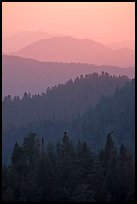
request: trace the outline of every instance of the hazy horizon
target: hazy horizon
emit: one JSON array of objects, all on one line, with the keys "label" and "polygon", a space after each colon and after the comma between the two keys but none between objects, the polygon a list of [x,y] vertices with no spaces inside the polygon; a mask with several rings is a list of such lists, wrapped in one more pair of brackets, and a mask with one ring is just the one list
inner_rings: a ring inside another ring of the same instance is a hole
[{"label": "hazy horizon", "polygon": [[77,2],[33,2],[33,4],[30,2],[2,2],[2,34],[3,38],[22,32],[26,31],[33,32],[38,32],[36,31],[45,32],[54,35],[61,35],[94,40],[104,44],[118,42],[128,40],[134,41],[135,37],[135,2],[85,2],[87,3],[81,2],[77,3]]},{"label": "hazy horizon", "polygon": [[135,145],[135,39],[135,2],[2,2],[2,127],[2,202],[103,202],[135,202]]},{"label": "hazy horizon", "polygon": [[[18,57],[22,57],[37,60],[43,62],[81,63],[94,64],[98,66],[106,65],[110,66],[119,66],[123,68],[134,66],[135,50],[134,52],[135,36],[135,2],[32,2],[2,2],[2,50],[4,54],[11,54]],[[46,89],[48,85],[52,86],[61,82],[70,78],[79,76],[83,73],[78,66],[76,67],[77,71],[76,73],[72,70],[70,75],[70,68],[66,71],[68,75],[62,69],[61,73],[63,77],[56,81],[56,70],[52,70],[55,79],[50,76],[50,70],[45,70],[44,75],[47,75],[49,83],[43,82],[40,87],[41,75],[38,66],[26,63],[25,68],[22,65],[26,59],[15,60],[13,66],[13,67],[17,66],[17,71],[14,70],[11,65],[12,61],[7,62],[7,58],[5,59],[3,70],[3,85],[7,87],[12,87],[12,83],[14,83],[13,88],[16,93],[16,88],[22,90],[26,89],[30,90],[34,87],[33,93],[37,90],[41,90]],[[27,84],[27,88],[24,84],[23,74],[29,77],[27,82],[33,82],[35,86],[30,83]],[[18,70],[19,72],[19,76],[15,75]],[[127,75],[132,75],[132,71]],[[89,74],[89,70],[88,72],[83,74]],[[125,73],[124,68],[122,73]],[[116,74],[119,74],[118,69]],[[63,37],[72,37],[70,38],[65,38]]]}]

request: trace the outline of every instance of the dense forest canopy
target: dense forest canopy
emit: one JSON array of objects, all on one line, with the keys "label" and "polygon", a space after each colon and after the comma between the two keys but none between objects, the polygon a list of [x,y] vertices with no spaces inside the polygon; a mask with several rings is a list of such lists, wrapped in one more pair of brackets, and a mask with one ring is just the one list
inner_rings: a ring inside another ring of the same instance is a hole
[{"label": "dense forest canopy", "polygon": [[131,80],[125,76],[120,76],[118,77],[110,75],[107,73],[103,72],[99,75],[95,73],[84,76],[77,77],[74,81],[71,79],[64,84],[60,84],[51,88],[48,86],[46,93],[42,93],[41,95],[32,95],[32,97],[30,93],[24,93],[24,96],[20,99],[18,95],[13,98],[12,99],[10,95],[4,98],[3,103],[2,115],[3,119],[3,128],[6,128],[23,125],[33,121],[48,119],[52,120],[54,117],[58,120],[63,120],[67,121],[71,120],[76,113],[82,114],[87,111],[89,107],[94,107],[100,100],[103,95],[108,95],[113,94],[117,87],[122,87],[126,82]]},{"label": "dense forest canopy", "polygon": [[[37,133],[42,137],[46,137],[46,140],[55,143],[61,139],[61,135],[64,130],[66,130],[71,134],[73,142],[76,142],[80,139],[87,142],[92,146],[94,151],[99,152],[103,144],[104,138],[108,131],[114,131],[116,148],[120,147],[121,141],[128,149],[133,156],[134,152],[135,130],[135,80],[129,80],[126,76],[120,77],[110,76],[104,73],[98,76],[98,74],[88,75],[84,78],[71,81],[66,84],[47,90],[47,93],[42,95],[32,96],[25,94],[23,98],[13,99],[10,97],[5,98],[3,102],[3,119],[7,122],[12,119],[20,123],[19,119],[24,115],[23,122],[21,119],[21,125],[16,126],[12,124],[5,128],[5,125],[3,121],[3,132],[2,136],[3,148],[3,162],[10,163],[10,157],[15,141],[21,143],[23,138],[27,133],[32,131]],[[45,107],[52,107],[49,112],[49,115],[54,109],[58,113],[62,111],[62,117],[58,117],[55,113],[51,114],[51,117],[46,117],[47,114],[42,117],[37,116],[35,119],[32,117],[34,112],[45,114],[44,111],[48,111]],[[98,95],[96,102],[89,97],[91,95],[97,95]],[[68,103],[64,99],[62,93],[66,96],[69,101]],[[85,92],[87,86],[90,86],[89,93]],[[47,106],[43,103],[48,100],[50,101]],[[70,114],[72,110],[72,117],[68,117],[67,113]],[[63,114],[63,109],[65,106],[67,111]],[[79,92],[79,85],[83,91]],[[29,123],[30,118],[35,120]],[[102,89],[102,94],[98,89]],[[81,104],[83,103],[83,111]],[[74,94],[78,91],[77,95]],[[104,92],[105,96],[103,94],[103,88]],[[9,109],[7,108],[9,103]],[[105,82],[105,80],[110,82]],[[79,101],[81,98],[81,103]]]},{"label": "dense forest canopy", "polygon": [[40,202],[44,201],[49,202],[110,202],[135,201],[135,166],[134,161],[131,157],[125,146],[122,143],[118,152],[113,141],[112,133],[108,133],[105,144],[99,154],[95,154],[86,142],[82,142],[79,140],[76,145],[73,144],[70,136],[69,137],[65,131],[62,141],[59,141],[55,146],[51,143],[44,142],[43,138],[40,140],[39,136],[34,133],[30,133],[27,137],[24,138],[23,144],[20,145],[16,142],[12,154],[10,166],[3,166],[2,173],[2,198],[4,202]]},{"label": "dense forest canopy", "polygon": [[[131,81],[126,83],[124,87],[120,88],[122,89],[117,88],[114,94],[110,96],[106,96],[102,97],[100,101],[96,106],[95,108],[89,108],[87,112],[83,114],[81,118],[77,120],[77,122],[74,126],[74,132],[77,128],[79,132],[79,137],[80,135],[84,135],[86,140],[87,141],[97,148],[97,149],[103,145],[102,141],[104,140],[103,135],[106,135],[108,131],[114,130],[115,134],[115,142],[118,147],[119,147],[121,142],[125,144],[132,153],[134,153],[135,149],[135,80],[131,80]],[[92,142],[91,140],[92,137]]]},{"label": "dense forest canopy", "polygon": [[[35,95],[25,92],[23,97],[16,96],[12,98],[10,95],[5,97],[3,101],[2,117],[3,121],[2,144],[2,157],[3,161],[2,176],[2,198],[4,202],[10,201],[11,202],[40,202],[44,201],[49,202],[96,202],[135,201],[135,166],[134,155],[135,151],[134,147],[135,135],[135,79],[130,79],[126,76],[119,76],[119,77],[103,72],[101,74],[95,73],[78,77],[74,80],[71,79],[65,83],[47,89],[46,93]],[[64,136],[62,140],[62,133],[66,130]]]}]

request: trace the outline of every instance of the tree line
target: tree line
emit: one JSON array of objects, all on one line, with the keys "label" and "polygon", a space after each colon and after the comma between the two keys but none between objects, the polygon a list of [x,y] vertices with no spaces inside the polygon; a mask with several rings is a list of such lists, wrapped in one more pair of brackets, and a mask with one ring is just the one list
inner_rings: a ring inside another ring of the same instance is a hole
[{"label": "tree line", "polygon": [[79,141],[74,145],[67,132],[64,132],[64,135],[61,141],[56,144],[48,143],[42,138],[42,140],[36,133],[31,133],[25,137],[22,144],[15,143],[11,158],[11,163],[7,166],[3,166],[2,171],[2,196],[3,202],[40,202],[44,201],[49,202],[101,202],[124,201],[135,201],[135,167],[134,160],[130,155],[125,146],[122,143],[118,152],[116,149],[113,140],[112,132],[107,135],[104,147],[102,149],[98,154],[93,152],[92,148],[85,142]]},{"label": "tree line", "polygon": [[110,75],[107,73],[103,72],[100,75],[96,73],[85,75],[85,78],[82,74],[80,77],[76,77],[75,80],[70,79],[64,84],[59,84],[53,87],[45,89],[45,93],[40,94],[31,96],[31,94],[26,92],[22,98],[18,96],[13,97],[9,96],[4,97],[2,107],[3,128],[6,129],[14,128],[18,126],[22,126],[31,123],[31,122],[44,120],[46,119],[51,121],[57,119],[55,120],[59,120],[70,121],[74,119],[78,111],[80,115],[81,114],[85,113],[89,107],[94,107],[100,100],[103,95],[110,95],[114,93],[117,87],[121,87],[125,85],[130,79],[126,76],[120,76],[118,77]]},{"label": "tree line", "polygon": [[[110,96],[103,96],[93,109],[91,105],[90,109],[87,106],[87,111],[82,114],[78,112],[74,114],[72,120],[68,121],[61,120],[57,119],[56,114],[51,120],[46,118],[46,117],[41,120],[37,117],[37,121],[31,123],[25,124],[19,127],[13,128],[3,129],[2,138],[2,154],[4,163],[8,163],[10,159],[13,148],[15,142],[22,143],[24,136],[29,132],[37,132],[38,135],[45,135],[46,131],[46,141],[52,141],[54,144],[62,139],[62,133],[65,129],[71,132],[71,137],[75,143],[80,139],[81,141],[85,141],[90,145],[92,145],[93,151],[97,152],[101,149],[105,139],[106,134],[113,129],[115,133],[114,141],[116,148],[120,149],[120,144],[123,143],[130,152],[134,155],[135,149],[135,113],[135,78],[125,84],[122,88],[117,88],[114,93]],[[11,118],[13,114],[11,116],[7,116],[6,119],[7,121],[9,117]],[[39,109],[40,105],[37,105],[37,108],[33,109]],[[23,112],[28,114],[27,109]],[[62,101],[62,108],[64,105]],[[83,100],[85,100],[86,96]],[[5,110],[8,111],[8,109]]]}]

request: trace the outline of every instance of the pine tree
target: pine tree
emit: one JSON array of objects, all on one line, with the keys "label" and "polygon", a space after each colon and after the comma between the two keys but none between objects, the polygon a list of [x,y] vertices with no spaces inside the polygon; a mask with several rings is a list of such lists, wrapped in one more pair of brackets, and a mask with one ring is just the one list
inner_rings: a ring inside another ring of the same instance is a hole
[{"label": "pine tree", "polygon": [[[79,140],[77,147],[77,176],[78,174],[77,186],[75,192],[77,195],[75,198],[75,200],[77,196],[77,199],[82,196],[81,193],[82,188],[83,190],[86,189],[86,198],[82,198],[87,200],[87,202],[95,200],[94,195],[95,197],[95,186],[94,186],[96,182],[95,183],[96,177],[96,172],[97,172],[95,159],[94,155],[91,151],[86,142],[81,143]],[[78,194],[78,190],[80,190],[79,192],[79,196]]]},{"label": "pine tree", "polygon": [[39,143],[39,139],[37,135],[32,133],[25,137],[22,145],[15,144],[12,155],[11,163],[8,167],[4,166],[2,170],[2,198],[4,202],[78,202],[106,202],[129,201],[135,201],[134,194],[135,196],[135,166],[134,161],[123,144],[121,145],[119,155],[117,158],[117,152],[115,148],[111,134],[107,135],[105,147],[101,150],[99,155],[95,155],[87,143],[79,141],[75,148],[66,131],[62,140],[62,141],[56,145],[56,149],[52,143],[48,143],[42,151]]},{"label": "pine tree", "polygon": [[38,166],[38,162],[41,156],[40,153],[40,147],[38,138],[37,134],[33,133],[31,133],[26,137],[24,138],[23,147],[25,158],[29,168],[32,169],[36,167],[37,164]]},{"label": "pine tree", "polygon": [[27,167],[25,159],[25,153],[23,147],[18,145],[18,143],[16,143],[14,147],[11,159],[11,168],[15,169],[18,173],[19,174],[24,175],[27,171]]},{"label": "pine tree", "polygon": [[65,199],[67,199],[71,200],[72,198],[72,193],[74,189],[75,183],[75,153],[73,145],[68,136],[67,132],[64,132],[64,135],[61,146],[60,147],[60,163],[59,170],[60,180],[62,188],[63,193],[65,196],[64,200]]},{"label": "pine tree", "polygon": [[119,180],[118,190],[119,188],[118,196],[119,194],[118,199],[124,201],[132,201],[134,199],[135,185],[134,175],[135,175],[134,167],[134,163],[129,154],[127,150],[123,144],[121,144],[119,155],[119,172],[118,176]]},{"label": "pine tree", "polygon": [[[113,140],[111,136],[114,133],[112,132],[107,135],[106,142],[104,149],[100,152],[101,170],[101,185],[103,189],[105,197],[101,199],[105,199],[106,197],[106,201],[112,200],[114,199],[117,186],[117,174],[118,170],[117,163],[117,152],[114,145]],[[103,195],[103,192],[102,193]]]},{"label": "pine tree", "polygon": [[113,140],[111,136],[113,133],[114,132],[112,132],[108,134],[106,140],[106,142],[104,150],[104,158],[107,164],[110,165],[111,162],[117,158],[117,154],[116,150],[114,146]]},{"label": "pine tree", "polygon": [[38,134],[33,133],[29,133],[27,137],[24,138],[23,145],[22,147],[24,152],[24,158],[27,168],[27,174],[25,178],[26,184],[26,188],[25,190],[26,194],[26,198],[28,202],[37,201],[39,201],[39,190],[37,187],[37,169],[39,168],[39,164],[41,156],[40,149],[39,139],[37,135]]},{"label": "pine tree", "polygon": [[10,175],[9,168],[10,167],[3,166],[2,169],[2,200],[3,202],[7,202],[11,201],[9,202],[13,201],[13,190],[10,185],[10,181],[9,178],[10,180],[9,173]]}]

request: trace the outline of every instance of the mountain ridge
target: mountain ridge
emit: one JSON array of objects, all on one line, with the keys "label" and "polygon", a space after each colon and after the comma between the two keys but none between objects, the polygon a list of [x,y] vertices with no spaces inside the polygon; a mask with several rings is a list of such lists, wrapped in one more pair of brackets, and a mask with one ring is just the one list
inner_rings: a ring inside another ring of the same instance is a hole
[{"label": "mountain ridge", "polygon": [[[23,95],[25,91],[26,92],[29,92],[33,94],[42,93],[40,92],[45,92],[48,87],[51,87],[56,85],[60,83],[64,83],[71,78],[74,79],[78,76],[83,75],[89,74],[95,72],[101,74],[102,71],[107,72],[110,74],[118,76],[121,75],[126,75],[130,78],[134,78],[135,74],[134,75],[135,70],[134,67],[130,68],[125,68],[107,65],[97,66],[93,64],[72,63],[46,62],[41,62],[34,59],[24,58],[16,56],[3,55],[2,57],[2,61],[3,83],[3,96],[8,95],[10,94],[14,96],[17,95]],[[18,84],[18,88],[17,86],[16,84]]]},{"label": "mountain ridge", "polygon": [[13,54],[18,56],[30,58],[34,58],[41,61],[50,61],[65,62],[72,63],[70,62],[90,63],[99,65],[104,64],[109,64],[113,65],[126,66],[126,67],[134,65],[134,51],[125,49],[122,49],[119,53],[119,50],[117,50],[107,47],[104,45],[95,41],[87,39],[80,39],[69,37],[51,37],[53,38],[46,39],[42,39],[28,45],[14,53]]}]

